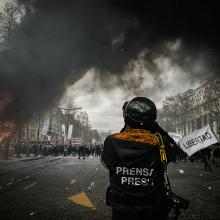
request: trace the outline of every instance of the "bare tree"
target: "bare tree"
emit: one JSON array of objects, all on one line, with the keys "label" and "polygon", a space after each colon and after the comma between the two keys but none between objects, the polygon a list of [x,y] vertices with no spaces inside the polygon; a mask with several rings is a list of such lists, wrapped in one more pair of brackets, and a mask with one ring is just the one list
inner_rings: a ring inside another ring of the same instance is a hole
[{"label": "bare tree", "polygon": [[172,108],[170,104],[166,102],[164,102],[162,109],[161,108],[158,112],[158,121],[161,126],[167,131],[173,131],[174,133],[175,129],[175,125],[176,119],[175,114],[176,116],[175,112],[175,108]]},{"label": "bare tree", "polygon": [[80,129],[82,138],[84,143],[88,143],[91,142],[92,136],[92,130],[89,120],[88,114],[85,112],[81,112],[77,115],[77,119],[80,123]]},{"label": "bare tree", "polygon": [[18,7],[12,2],[6,2],[4,7],[2,11],[0,11],[0,39],[6,41],[6,42],[10,48],[11,44],[13,35],[17,22],[16,23],[16,18],[18,11]]},{"label": "bare tree", "polygon": [[183,93],[185,94],[179,94],[176,96],[172,97],[168,97],[164,103],[162,108],[159,112],[159,122],[164,129],[170,131],[175,131],[176,127],[179,125],[179,126],[183,126],[185,123],[189,109],[189,102],[187,94]]}]

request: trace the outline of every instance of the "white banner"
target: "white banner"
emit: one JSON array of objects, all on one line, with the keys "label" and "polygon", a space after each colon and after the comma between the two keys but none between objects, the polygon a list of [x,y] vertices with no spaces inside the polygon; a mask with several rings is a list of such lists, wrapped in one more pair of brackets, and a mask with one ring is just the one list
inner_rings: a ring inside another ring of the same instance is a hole
[{"label": "white banner", "polygon": [[217,138],[216,137],[213,133],[209,125],[206,126],[189,134],[180,139],[179,143],[180,145],[180,147],[189,157],[198,151],[218,142]]},{"label": "white banner", "polygon": [[68,132],[67,139],[70,140],[72,136],[73,126],[71,123],[69,126]]},{"label": "white banner", "polygon": [[66,131],[65,133],[66,128],[65,130],[65,124],[62,124],[61,129],[62,127],[62,136],[66,137]]},{"label": "white banner", "polygon": [[45,135],[47,134],[49,127],[49,118],[47,119],[45,119],[43,123],[42,134]]}]

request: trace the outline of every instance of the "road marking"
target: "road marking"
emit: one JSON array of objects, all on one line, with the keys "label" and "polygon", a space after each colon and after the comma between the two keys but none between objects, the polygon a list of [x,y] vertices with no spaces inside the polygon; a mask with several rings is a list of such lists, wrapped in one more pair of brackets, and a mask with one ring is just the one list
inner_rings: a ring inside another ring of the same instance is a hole
[{"label": "road marking", "polygon": [[29,176],[25,176],[27,177],[23,177],[26,179],[31,178]]},{"label": "road marking", "polygon": [[36,182],[33,183],[25,187],[24,190],[26,190],[36,185],[38,183]]},{"label": "road marking", "polygon": [[69,184],[72,185],[77,181],[74,179],[72,179]]},{"label": "road marking", "polygon": [[69,200],[70,200],[75,203],[83,206],[93,210],[97,210],[96,209],[95,207],[87,196],[85,192],[83,192],[78,194],[77,194],[67,198]]}]

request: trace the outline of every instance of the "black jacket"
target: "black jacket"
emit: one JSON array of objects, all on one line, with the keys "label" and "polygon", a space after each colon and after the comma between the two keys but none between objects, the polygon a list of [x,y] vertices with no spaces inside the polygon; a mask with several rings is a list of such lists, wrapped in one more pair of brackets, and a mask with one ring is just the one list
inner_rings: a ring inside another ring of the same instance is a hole
[{"label": "black jacket", "polygon": [[[141,209],[156,209],[164,204],[166,191],[164,183],[164,172],[160,157],[158,140],[155,134],[143,129],[125,129],[123,132],[109,136],[105,139],[103,152],[101,159],[102,163],[109,169],[110,177],[110,182],[112,190],[112,204],[113,208],[117,207],[122,210],[127,208],[132,207],[138,210]],[[166,153],[168,161],[174,160],[177,149],[164,138],[164,140]]]}]

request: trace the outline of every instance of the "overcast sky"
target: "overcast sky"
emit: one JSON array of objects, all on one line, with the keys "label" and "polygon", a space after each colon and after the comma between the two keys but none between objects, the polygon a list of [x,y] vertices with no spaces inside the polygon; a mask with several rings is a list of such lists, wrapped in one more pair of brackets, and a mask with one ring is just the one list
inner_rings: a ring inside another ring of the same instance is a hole
[{"label": "overcast sky", "polygon": [[1,9],[7,0],[0,0],[0,9]]},{"label": "overcast sky", "polygon": [[[162,107],[163,101],[166,97],[178,94],[178,93],[186,91],[187,89],[194,88],[199,85],[199,81],[192,82],[189,77],[189,73],[184,71],[176,64],[172,63],[171,58],[162,55],[155,58],[153,62],[161,72],[159,78],[155,78],[155,74],[150,72],[144,58],[140,55],[138,59],[130,64],[131,68],[125,72],[121,83],[126,85],[125,87],[121,86],[115,82],[119,79],[114,75],[108,79],[108,88],[103,88],[103,82],[97,77],[98,73],[93,69],[87,72],[85,76],[68,89],[65,96],[71,98],[76,106],[82,107],[84,111],[88,113],[91,124],[94,129],[105,131],[111,130],[113,133],[118,131],[123,127],[122,106],[126,100],[129,100],[136,96],[145,96],[153,100],[156,104],[158,109]],[[181,46],[181,40],[176,41],[166,45],[169,50],[179,50]],[[129,89],[129,85],[132,85],[132,89]],[[135,83],[137,86],[133,86]]]}]

